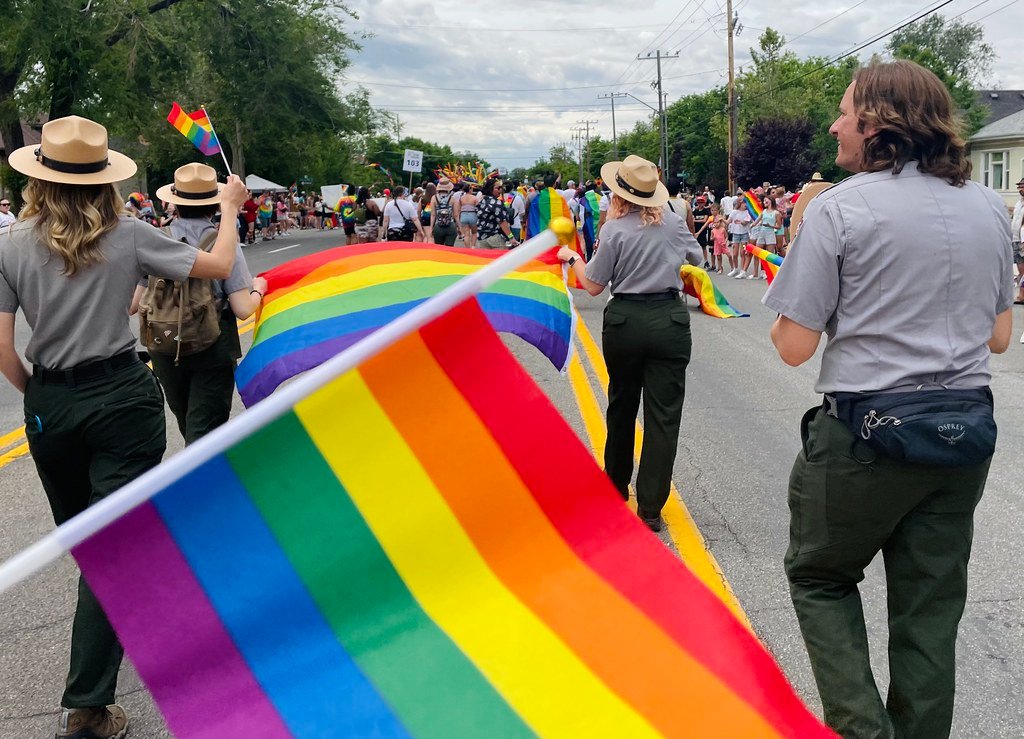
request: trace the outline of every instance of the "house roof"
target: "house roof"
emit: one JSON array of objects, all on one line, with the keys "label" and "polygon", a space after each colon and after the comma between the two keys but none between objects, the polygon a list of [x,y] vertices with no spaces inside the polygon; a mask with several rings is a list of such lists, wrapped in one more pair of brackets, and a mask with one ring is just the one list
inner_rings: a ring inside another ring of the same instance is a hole
[{"label": "house roof", "polygon": [[1009,138],[1019,138],[1024,137],[1024,109],[988,124],[975,133],[970,139],[971,143],[982,141]]},{"label": "house roof", "polygon": [[975,90],[976,101],[982,106],[988,109],[989,114],[983,123],[987,124],[994,122],[1018,112],[1024,109],[1024,90]]}]

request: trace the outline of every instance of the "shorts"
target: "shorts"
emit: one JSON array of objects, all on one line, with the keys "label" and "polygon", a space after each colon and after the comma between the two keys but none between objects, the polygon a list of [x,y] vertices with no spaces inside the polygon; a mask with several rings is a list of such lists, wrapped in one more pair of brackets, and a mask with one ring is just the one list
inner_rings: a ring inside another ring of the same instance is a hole
[{"label": "shorts", "polygon": [[350,223],[342,223],[343,227],[344,233],[348,236],[354,235],[356,228],[354,224]]},{"label": "shorts", "polygon": [[464,211],[460,213],[460,224],[467,226],[477,226],[478,222],[477,212],[473,211]]},{"label": "shorts", "polygon": [[760,230],[757,236],[756,245],[761,246],[776,246],[776,237],[773,229],[766,228]]},{"label": "shorts", "polygon": [[747,243],[748,236],[746,232],[740,232],[738,233],[730,233],[729,238],[730,242],[735,245],[741,245]]},{"label": "shorts", "polygon": [[271,220],[269,215],[267,216],[260,215],[259,218],[260,228],[268,228],[270,224]]},{"label": "shorts", "polygon": [[777,237],[786,235],[785,234],[785,229],[783,228],[777,228],[774,233]]},{"label": "shorts", "polygon": [[1012,251],[1013,249],[1013,263],[1016,265],[1024,265],[1024,256],[1021,252],[1021,243],[1017,242],[1013,242]]}]

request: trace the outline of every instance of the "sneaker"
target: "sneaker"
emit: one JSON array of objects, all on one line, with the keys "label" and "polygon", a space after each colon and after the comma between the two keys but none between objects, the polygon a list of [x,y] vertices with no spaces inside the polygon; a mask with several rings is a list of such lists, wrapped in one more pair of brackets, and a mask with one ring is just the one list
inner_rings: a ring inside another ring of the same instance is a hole
[{"label": "sneaker", "polygon": [[720,268],[716,270],[716,273],[720,275],[723,274],[723,270],[724,269]]},{"label": "sneaker", "polygon": [[711,266],[709,262],[707,261],[705,261],[703,265],[703,269],[707,270],[710,269]]},{"label": "sneaker", "polygon": [[755,274],[750,274],[746,276],[746,279],[751,280],[758,279],[758,276]]},{"label": "sneaker", "polygon": [[725,276],[729,277],[733,277],[737,274],[738,270],[738,268],[734,268]]},{"label": "sneaker", "polygon": [[128,727],[128,718],[125,711],[121,706],[115,704],[100,708],[89,708],[63,709],[59,720],[55,739],[125,739]]},{"label": "sneaker", "polygon": [[760,275],[760,279],[765,280],[767,279],[766,274],[767,273],[763,273]]},{"label": "sneaker", "polygon": [[736,279],[743,279],[747,277],[747,275],[745,271],[741,269],[732,276]]}]

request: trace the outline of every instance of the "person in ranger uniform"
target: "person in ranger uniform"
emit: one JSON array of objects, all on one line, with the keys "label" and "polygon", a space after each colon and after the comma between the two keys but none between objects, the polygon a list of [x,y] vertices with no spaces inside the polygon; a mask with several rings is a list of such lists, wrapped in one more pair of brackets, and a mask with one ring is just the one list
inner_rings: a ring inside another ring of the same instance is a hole
[{"label": "person in ranger uniform", "polygon": [[[956,636],[965,604],[974,510],[982,495],[995,442],[991,405],[989,357],[1007,350],[1011,332],[1010,225],[1005,206],[997,193],[969,180],[970,164],[949,92],[936,75],[907,60],[860,68],[842,99],[839,116],[829,131],[838,141],[837,165],[855,174],[811,200],[795,244],[762,302],[779,315],[770,335],[784,362],[797,366],[814,356],[823,332],[827,338],[816,388],[825,400],[803,417],[801,449],[789,482],[790,544],[784,561],[792,597],[829,726],[844,736],[934,739],[950,736],[954,701]],[[888,591],[890,681],[884,704],[874,682],[858,585],[869,562],[882,552]],[[907,219],[907,212],[928,212],[929,218]],[[894,438],[906,443],[901,452],[889,444]]]}]

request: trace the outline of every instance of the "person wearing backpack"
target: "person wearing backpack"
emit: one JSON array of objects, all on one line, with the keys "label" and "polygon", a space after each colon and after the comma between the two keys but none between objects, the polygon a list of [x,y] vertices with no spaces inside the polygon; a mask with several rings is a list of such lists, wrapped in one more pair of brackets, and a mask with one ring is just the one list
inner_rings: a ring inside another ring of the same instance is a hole
[{"label": "person wearing backpack", "polygon": [[[192,443],[229,419],[234,391],[234,373],[241,351],[236,319],[249,318],[259,306],[268,283],[261,277],[253,278],[237,243],[234,264],[226,279],[190,279],[178,282],[152,274],[137,288],[131,311],[139,315],[141,340],[150,352],[153,368],[186,444]],[[221,206],[221,195],[214,168],[194,162],[176,169],[173,183],[158,189],[159,197],[177,205],[178,216],[171,226],[171,237],[206,251],[218,234],[212,220]]]},{"label": "person wearing backpack", "polygon": [[437,191],[431,203],[431,219],[430,226],[434,243],[453,247],[458,234],[458,230],[454,218],[454,203],[452,197],[453,185],[450,179],[446,177],[441,177],[437,185]]},{"label": "person wearing backpack", "polygon": [[419,220],[415,205],[404,198],[406,190],[405,186],[396,186],[391,197],[385,204],[383,212],[383,230],[387,241],[407,241],[411,242],[417,239],[422,240],[423,230]]},{"label": "person wearing backpack", "polygon": [[[134,177],[138,167],[129,157],[108,148],[107,130],[99,123],[76,116],[53,119],[42,126],[41,141],[11,152],[8,165],[28,177],[21,219],[0,240],[0,371],[15,390],[24,393],[25,436],[56,525],[62,524],[159,464],[167,447],[164,405],[157,380],[139,357],[127,310],[137,281],[147,273],[161,273],[175,279],[228,277],[237,255],[237,238],[232,218],[224,218],[210,251],[201,252],[128,215],[115,183]],[[123,649],[103,610],[84,579],[78,586],[76,611],[71,631],[70,664],[56,729],[57,739],[123,737],[128,728],[128,714],[114,702]],[[244,183],[232,174],[220,195],[226,214],[234,213],[247,197]],[[15,317],[20,310],[32,331],[23,362],[15,345]],[[37,657],[42,665],[54,661],[48,649]]]}]

